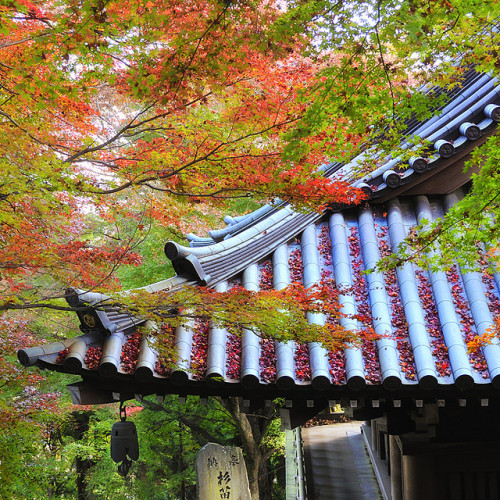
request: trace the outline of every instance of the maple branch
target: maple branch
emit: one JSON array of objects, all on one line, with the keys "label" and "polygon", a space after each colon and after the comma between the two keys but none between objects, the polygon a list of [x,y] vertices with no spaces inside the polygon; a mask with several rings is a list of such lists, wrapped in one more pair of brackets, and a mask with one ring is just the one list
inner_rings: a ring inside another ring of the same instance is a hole
[{"label": "maple branch", "polygon": [[379,24],[382,22],[380,9],[382,0],[378,0],[377,5],[377,14],[378,18],[374,28],[376,34],[378,49],[381,60],[382,65],[389,87],[391,96],[392,104],[392,121],[396,121],[396,112],[395,110],[396,102],[392,82],[392,81],[389,75],[387,65],[385,61],[384,56],[383,50],[379,34]]},{"label": "maple branch", "polygon": [[18,304],[11,302],[7,302],[0,305],[0,311],[17,310],[39,309],[43,308],[48,309],[62,311],[69,311],[73,312],[78,311],[83,311],[89,308],[83,307],[77,308],[69,306],[60,306],[48,303],[40,302],[36,303],[32,303]]},{"label": "maple branch", "polygon": [[0,115],[4,117],[9,121],[16,127],[22,131],[29,136],[29,137],[40,145],[48,146],[50,145],[42,141],[35,136],[31,134],[28,130],[24,128],[20,125],[8,114],[0,110]]},{"label": "maple branch", "polygon": [[[342,76],[348,67],[350,67],[355,57],[358,53],[354,51],[349,57],[338,69],[336,73],[336,77],[330,78],[329,84],[325,87],[325,91],[320,101],[323,104],[328,97],[329,99],[329,94],[337,83],[338,79]],[[358,81],[356,86],[354,90],[348,95],[350,96],[345,95],[344,100],[342,104],[339,108],[341,112],[345,112],[347,105],[356,94],[361,87],[363,83],[367,80],[369,76],[379,64],[376,64],[371,70],[365,71],[363,77]],[[362,41],[366,41],[368,35],[365,35]],[[316,115],[319,113],[319,109],[316,113]]]},{"label": "maple branch", "polygon": [[133,124],[137,119],[137,118],[145,113],[154,106],[157,102],[154,102],[136,114],[132,119],[132,120],[113,136],[109,139],[102,143],[96,146],[90,146],[80,151],[65,159],[63,163],[70,163],[81,156],[88,153],[97,151],[117,141],[128,129],[132,128]]},{"label": "maple branch", "polygon": [[6,104],[17,94],[10,89],[0,84],[0,89],[1,87],[4,91],[9,93],[10,95],[10,97],[6,98],[6,99],[2,104],[1,102],[0,107],[5,105]]},{"label": "maple branch", "polygon": [[[70,163],[85,155],[102,149],[116,142],[121,136],[129,137],[135,136],[150,130],[150,129],[141,130],[133,134],[125,134],[128,130],[132,130],[143,126],[148,123],[164,118],[172,113],[172,111],[161,113],[145,119],[137,123],[136,122],[139,117],[144,114],[157,104],[156,100],[139,112],[124,126],[109,139],[96,146],[90,146],[82,150],[78,151],[63,161],[66,163]],[[200,101],[206,99],[213,94],[212,90],[190,101],[183,106],[185,109]],[[234,85],[244,79],[240,79],[228,85]],[[164,130],[171,130],[171,128],[167,128]],[[84,159],[80,161],[88,161]],[[153,131],[156,129],[151,129]]]},{"label": "maple branch", "polygon": [[132,68],[133,66],[129,64],[121,58],[113,54],[101,51],[100,53],[113,59],[128,67],[128,68]]},{"label": "maple branch", "polygon": [[200,157],[196,157],[182,166],[167,174],[162,174],[152,177],[151,176],[138,180],[127,181],[127,182],[115,188],[106,190],[90,191],[95,194],[113,194],[124,190],[134,185],[141,185],[153,181],[162,179],[163,180],[179,174],[189,168],[203,161],[218,161],[216,160],[211,160],[211,157],[222,148],[234,144],[238,143],[250,138],[261,135],[274,129],[296,122],[300,118],[296,117],[284,121],[278,124],[273,124],[261,130],[248,133],[233,140],[221,143],[204,155]]},{"label": "maple branch", "polygon": [[[81,31],[90,21],[94,19],[95,15],[95,11],[94,14],[90,15],[89,16],[86,20],[79,25],[78,29],[76,29],[65,39],[58,45],[61,46],[67,42]],[[101,0],[101,7],[100,11],[102,12],[110,1],[112,0]]]},{"label": "maple branch", "polygon": [[135,137],[139,135],[144,134],[148,132],[169,131],[175,130],[175,128],[173,127],[158,126],[156,127],[150,127],[124,134],[125,139],[126,138],[130,138]]},{"label": "maple branch", "polygon": [[36,41],[38,37],[39,38],[42,38],[47,36],[51,33],[42,33],[38,35],[33,37],[26,37],[22,39],[9,42],[5,42],[0,44],[0,49],[6,48],[22,44],[27,42]]},{"label": "maple branch", "polygon": [[[48,142],[43,141],[31,133],[25,128],[20,125],[8,114],[0,110],[0,115],[5,117],[9,121],[16,127],[23,132],[34,141],[40,145],[45,146],[49,148],[53,151],[58,152],[57,147],[65,149],[69,149],[68,147],[58,144],[55,145]],[[2,104],[3,106],[10,98]],[[16,96],[18,94],[12,93]]]},{"label": "maple branch", "polygon": [[266,158],[280,156],[280,153],[276,152],[268,152],[270,153],[258,154],[251,154],[251,153],[221,157],[213,159],[207,159],[208,162],[213,163],[223,162],[223,161],[239,159],[244,158]]},{"label": "maple branch", "polygon": [[[445,30],[444,31],[441,36],[440,39],[440,40],[451,31],[454,29],[457,23],[461,16],[461,15],[460,11],[458,15],[456,18],[453,22],[450,27]],[[487,21],[482,19],[483,22],[487,23]]]},{"label": "maple branch", "polygon": [[[433,235],[424,244],[420,244],[417,251],[405,258],[398,258],[396,265],[401,265],[413,261],[416,255],[424,252],[434,244],[441,234],[451,229],[462,222],[471,219],[471,214],[469,213],[462,217],[445,225],[441,224],[432,230],[430,234]],[[476,215],[481,213],[499,197],[500,197],[500,192],[488,201],[480,208],[473,212],[472,211],[472,216]],[[383,269],[384,261],[388,261],[390,259],[384,258],[376,265],[376,269]],[[408,246],[412,247],[412,242],[407,242]],[[416,242],[417,243],[423,239],[421,236]]]},{"label": "maple branch", "polygon": [[223,193],[233,191],[237,192],[239,191],[243,191],[243,188],[222,188],[217,190],[210,193],[204,193],[182,192],[176,191],[168,188],[164,188],[152,185],[148,183],[144,183],[144,185],[155,191],[166,192],[175,196],[179,196],[199,198],[229,199],[243,198],[247,198],[251,196],[251,192],[262,194],[257,191],[253,191],[248,189],[246,190],[245,194],[235,194],[228,196],[218,196],[219,193]]},{"label": "maple branch", "polygon": [[194,60],[200,46],[201,42],[204,38],[210,31],[219,21],[224,14],[230,6],[230,2],[227,2],[222,10],[216,18],[205,30],[198,39],[197,44],[193,53],[190,58],[189,63],[185,67],[179,80],[179,82],[175,91],[174,96],[177,95],[182,83],[189,68]]}]

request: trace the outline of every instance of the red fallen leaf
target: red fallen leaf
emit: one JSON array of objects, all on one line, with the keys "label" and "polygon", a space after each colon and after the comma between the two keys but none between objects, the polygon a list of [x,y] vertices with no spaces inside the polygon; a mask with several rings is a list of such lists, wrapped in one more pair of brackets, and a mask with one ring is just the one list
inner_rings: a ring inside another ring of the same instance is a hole
[{"label": "red fallen leaf", "polygon": [[69,352],[69,349],[67,348],[58,353],[58,355],[56,359],[56,363],[60,364],[61,363],[64,361],[67,356]]},{"label": "red fallen leaf", "polygon": [[290,274],[290,278],[292,282],[302,282],[303,274],[303,266],[301,254],[301,249],[297,248],[290,253],[289,262]]},{"label": "red fallen leaf", "polygon": [[[226,363],[226,377],[232,379],[237,380],[240,378],[241,366],[241,332],[229,332],[226,343],[227,360]],[[241,282],[236,280],[231,283],[230,289],[241,287]]]},{"label": "red fallen leaf", "polygon": [[309,359],[309,349],[307,344],[297,344],[296,347],[294,359],[295,359],[296,378],[301,381],[309,381],[311,377],[311,373]]},{"label": "red fallen leaf", "polygon": [[433,352],[435,359],[436,370],[440,376],[448,376],[452,374],[449,368],[449,362],[446,345],[445,346],[438,313],[432,296],[430,282],[426,274],[421,269],[415,272],[418,282],[418,291],[424,311],[426,323],[426,328],[432,337],[436,339],[431,341],[431,345],[434,347]]},{"label": "red fallen leaf", "polygon": [[128,337],[122,348],[122,352],[120,357],[122,370],[126,373],[130,374],[134,372],[136,366],[139,353],[139,347],[141,340],[142,336],[140,332],[136,332]]},{"label": "red fallen leaf", "polygon": [[259,361],[259,365],[261,370],[261,378],[264,382],[269,383],[275,382],[276,376],[276,357],[275,342],[270,339],[261,339],[261,356]]},{"label": "red fallen leaf", "polygon": [[166,376],[168,375],[170,371],[167,367],[167,366],[162,363],[159,361],[158,360],[155,364],[155,371],[158,375],[162,376]]},{"label": "red fallen leaf", "polygon": [[[396,329],[396,336],[398,349],[401,361],[410,358],[412,363],[403,362],[401,366],[406,378],[409,379],[414,379],[415,370],[413,358],[407,339],[407,325],[404,319],[404,313],[400,302],[398,298],[392,296],[391,300],[392,316],[392,321],[393,325]],[[395,290],[396,278],[396,274],[393,270],[384,273],[384,277],[388,290]]]},{"label": "red fallen leaf", "polygon": [[321,229],[319,237],[319,241],[320,243],[318,248],[319,252],[323,259],[324,266],[332,266],[332,247],[329,232],[328,226],[324,225]]},{"label": "red fallen leaf", "polygon": [[[455,283],[451,288],[455,309],[459,317],[464,330],[465,336],[464,340],[468,342],[472,341],[475,335],[475,331],[473,330],[474,324],[469,308],[464,296],[464,292],[458,274],[456,267],[454,266],[451,270],[446,273],[448,280]],[[472,366],[480,365],[480,368],[474,368],[480,373],[486,371],[486,364],[484,356],[480,350],[469,352],[469,359]]]},{"label": "red fallen leaf", "polygon": [[99,364],[102,354],[102,347],[89,347],[86,354],[84,361],[87,365],[89,370],[95,370],[98,368]]},{"label": "red fallen leaf", "polygon": [[194,372],[193,378],[197,380],[202,379],[206,371],[206,366],[208,346],[208,322],[204,321],[200,321],[196,323],[194,330],[191,354],[192,361],[191,366]]},{"label": "red fallen leaf", "polygon": [[269,260],[264,263],[260,269],[260,274],[259,285],[261,290],[271,290],[273,287],[273,275],[272,262]]}]

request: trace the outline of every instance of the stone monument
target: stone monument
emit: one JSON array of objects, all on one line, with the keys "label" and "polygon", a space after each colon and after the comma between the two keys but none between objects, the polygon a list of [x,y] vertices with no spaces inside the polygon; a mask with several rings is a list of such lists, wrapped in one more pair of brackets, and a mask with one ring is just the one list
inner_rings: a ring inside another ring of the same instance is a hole
[{"label": "stone monument", "polygon": [[251,500],[247,474],[243,456],[241,449],[236,447],[226,447],[212,443],[208,443],[198,452],[196,460],[197,492],[197,496],[198,500]]}]

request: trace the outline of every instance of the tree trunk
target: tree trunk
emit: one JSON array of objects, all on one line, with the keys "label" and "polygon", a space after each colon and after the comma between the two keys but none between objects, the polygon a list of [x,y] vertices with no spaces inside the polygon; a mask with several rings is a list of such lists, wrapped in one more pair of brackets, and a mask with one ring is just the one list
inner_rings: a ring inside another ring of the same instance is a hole
[{"label": "tree trunk", "polygon": [[262,457],[260,464],[258,480],[260,496],[260,500],[272,500],[272,478],[273,476],[269,474],[269,465],[268,460]]},{"label": "tree trunk", "polygon": [[[178,424],[179,428],[179,450],[180,460],[179,467],[181,474],[183,474],[185,469],[184,465],[183,446],[183,426],[180,420]],[[186,500],[186,493],[185,482],[184,478],[182,478],[181,483],[181,500]]]},{"label": "tree trunk", "polygon": [[271,498],[271,486],[269,483],[269,477],[267,473],[267,462],[264,458],[268,451],[262,441],[266,435],[270,423],[275,413],[274,404],[267,408],[249,409],[243,409],[242,398],[231,398],[223,403],[231,415],[240,433],[247,471],[251,496],[253,500],[267,500]]},{"label": "tree trunk", "polygon": [[[88,471],[95,465],[94,461],[87,459],[81,459],[80,457],[76,457],[75,462],[76,476],[77,496],[78,500],[88,500],[87,488],[88,480]],[[76,440],[82,440],[89,427],[90,417],[93,412],[85,411],[73,411],[72,415],[75,425],[73,429],[73,435]]]},{"label": "tree trunk", "polygon": [[92,461],[86,459],[84,460],[76,456],[75,462],[76,474],[77,496],[78,500],[88,500],[87,486],[88,482],[88,472],[94,464]]}]

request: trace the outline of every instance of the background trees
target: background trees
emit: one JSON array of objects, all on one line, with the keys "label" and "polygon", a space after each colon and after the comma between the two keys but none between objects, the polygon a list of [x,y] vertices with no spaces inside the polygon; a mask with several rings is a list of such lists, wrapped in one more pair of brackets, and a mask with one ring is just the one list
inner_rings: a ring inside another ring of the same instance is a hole
[{"label": "background trees", "polygon": [[[459,85],[460,65],[475,64],[479,70],[498,74],[498,5],[492,0],[342,2],[338,1],[298,2],[134,0],[62,0],[40,1],[13,0],[0,2],[0,312],[0,390],[0,427],[9,429],[1,444],[6,453],[23,444],[24,454],[2,461],[3,484],[16,484],[16,471],[26,467],[32,443],[23,437],[37,425],[31,454],[53,449],[53,444],[44,445],[47,421],[57,421],[56,395],[48,396],[40,376],[19,371],[12,358],[17,347],[72,335],[71,315],[47,314],[43,308],[66,309],[60,294],[67,287],[113,291],[147,284],[168,276],[166,262],[156,255],[165,239],[178,239],[189,230],[202,230],[219,220],[229,197],[265,201],[279,197],[303,208],[359,200],[359,194],[344,182],[319,180],[318,166],[327,161],[348,159],[361,144],[377,146],[381,155],[397,153],[404,118],[415,115],[424,119],[438,103],[432,94],[425,94],[419,86],[423,81],[443,87]],[[472,159],[480,167],[470,196],[445,219],[410,242],[416,248],[440,244],[444,263],[458,257],[469,263],[477,251],[477,242],[487,243],[491,258],[498,258],[498,137],[493,137]],[[359,174],[376,166],[374,160],[360,166]]]},{"label": "background trees", "polygon": [[[38,417],[39,425],[34,426],[22,421],[4,431],[0,439],[0,448],[2,459],[0,493],[7,498],[29,498],[38,499],[53,498],[104,499],[149,498],[154,499],[175,498],[186,500],[196,498],[196,482],[194,465],[197,452],[209,441],[226,446],[241,446],[251,457],[250,482],[254,491],[258,482],[262,493],[260,499],[283,499],[284,485],[284,439],[275,415],[274,405],[265,409],[244,409],[240,400],[217,401],[211,398],[201,402],[199,397],[189,397],[186,402],[179,402],[178,396],[167,396],[163,402],[159,403],[150,398],[128,407],[128,414],[137,426],[139,436],[140,456],[125,478],[119,475],[109,453],[111,427],[117,419],[115,408],[73,408],[69,411]],[[237,428],[240,422],[244,422],[245,430]],[[241,410],[252,414],[244,415]]]}]

